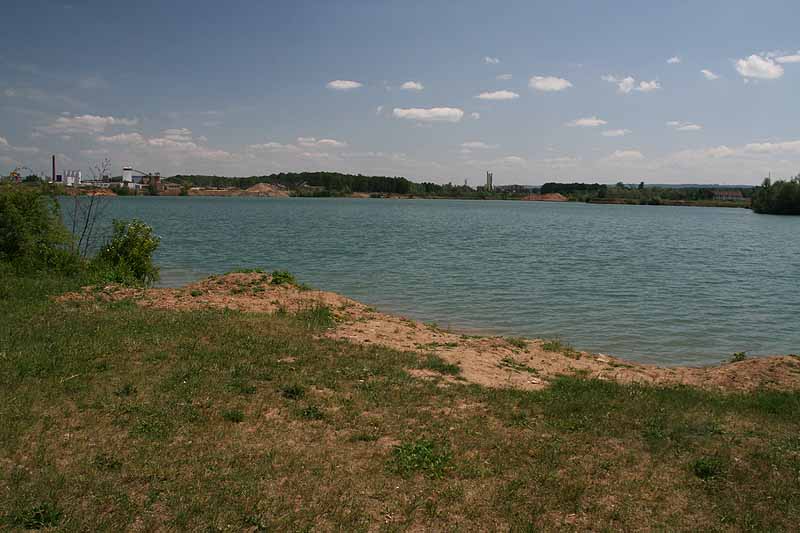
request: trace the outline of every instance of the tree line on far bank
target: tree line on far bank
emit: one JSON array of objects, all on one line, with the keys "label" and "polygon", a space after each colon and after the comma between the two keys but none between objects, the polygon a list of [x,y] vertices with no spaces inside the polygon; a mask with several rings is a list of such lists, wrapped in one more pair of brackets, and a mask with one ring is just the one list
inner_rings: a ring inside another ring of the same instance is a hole
[{"label": "tree line on far bank", "polygon": [[763,184],[755,189],[752,201],[752,208],[756,213],[791,215],[800,215],[800,173],[796,176],[788,180],[779,180],[774,182],[768,178],[764,180]]}]

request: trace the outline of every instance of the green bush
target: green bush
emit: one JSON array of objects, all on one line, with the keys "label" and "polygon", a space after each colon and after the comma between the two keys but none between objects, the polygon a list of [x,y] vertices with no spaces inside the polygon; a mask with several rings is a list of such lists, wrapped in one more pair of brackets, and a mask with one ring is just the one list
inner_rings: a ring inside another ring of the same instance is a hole
[{"label": "green bush", "polygon": [[62,223],[59,205],[55,198],[38,187],[7,185],[0,187],[0,261],[9,262],[23,270],[45,268],[73,273],[79,269],[80,261],[71,246],[73,242],[70,234]]},{"label": "green bush", "polygon": [[752,208],[756,213],[769,214],[800,215],[800,175],[786,181],[780,180],[773,182],[769,179],[765,179],[762,185],[756,188],[753,194],[752,203]]},{"label": "green bush", "polygon": [[150,285],[158,280],[158,268],[153,264],[152,255],[159,245],[160,239],[154,235],[151,227],[143,222],[138,220],[127,221],[121,220],[113,220],[113,235],[100,251],[93,263],[98,274],[106,280],[126,284]]},{"label": "green bush", "polygon": [[276,270],[271,273],[271,284],[276,285],[296,285],[297,283],[295,278],[290,272],[286,271],[280,271]]}]

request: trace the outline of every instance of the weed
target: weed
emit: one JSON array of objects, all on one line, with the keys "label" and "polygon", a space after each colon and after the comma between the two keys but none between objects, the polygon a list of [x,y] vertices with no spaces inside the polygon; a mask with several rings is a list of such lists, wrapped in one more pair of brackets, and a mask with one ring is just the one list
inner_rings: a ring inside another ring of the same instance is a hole
[{"label": "weed", "polygon": [[292,400],[297,400],[303,398],[305,395],[305,389],[301,385],[294,384],[285,386],[280,389],[281,394],[284,398]]},{"label": "weed", "polygon": [[442,478],[453,457],[449,446],[425,439],[419,439],[413,442],[404,443],[394,447],[389,462],[389,470],[404,477],[419,472],[433,478]]},{"label": "weed", "polygon": [[28,530],[36,530],[55,527],[61,519],[62,513],[55,505],[49,502],[46,502],[24,510],[16,514],[12,514],[8,515],[6,520],[13,526]]},{"label": "weed", "polygon": [[556,338],[545,341],[542,344],[542,349],[546,351],[560,353],[568,357],[575,359],[580,358],[580,353],[577,351],[570,345]]},{"label": "weed", "polygon": [[420,368],[434,371],[448,375],[456,375],[461,372],[461,368],[456,364],[446,362],[445,360],[438,356],[433,354],[429,354],[420,362]]},{"label": "weed", "polygon": [[296,285],[297,283],[296,279],[290,272],[286,271],[280,271],[276,270],[271,273],[271,284],[276,285]]},{"label": "weed", "polygon": [[506,337],[506,342],[516,348],[526,350],[528,341],[526,339],[519,337]]},{"label": "weed", "polygon": [[100,470],[111,471],[116,471],[120,469],[122,464],[120,460],[109,454],[105,453],[98,453],[94,458],[92,462],[93,465]]},{"label": "weed", "polygon": [[730,359],[730,362],[734,363],[736,362],[740,362],[746,360],[747,357],[746,352],[742,351],[743,352],[735,352]]},{"label": "weed", "polygon": [[501,361],[499,366],[504,367],[517,371],[522,371],[534,374],[538,374],[538,371],[536,369],[522,363],[521,363],[510,357],[505,357]]},{"label": "weed", "polygon": [[114,391],[114,394],[120,397],[128,397],[137,394],[137,388],[129,383],[127,383]]},{"label": "weed", "polygon": [[295,318],[301,322],[306,328],[314,330],[322,330],[329,329],[335,325],[335,321],[334,316],[330,308],[324,304],[318,303],[306,309],[299,311],[295,314]]},{"label": "weed", "polygon": [[230,410],[226,410],[222,412],[222,416],[224,420],[234,423],[241,423],[244,419],[244,414],[241,410],[235,409]]},{"label": "weed", "polygon": [[309,405],[297,411],[297,416],[303,419],[308,420],[320,420],[324,418],[324,414],[319,408],[314,405]]},{"label": "weed", "polygon": [[228,274],[233,273],[240,273],[244,274],[257,273],[262,274],[266,272],[262,269],[256,268],[240,268],[228,272]]},{"label": "weed", "polygon": [[193,297],[198,297],[202,295],[203,293],[203,291],[199,290],[192,290],[189,294]]},{"label": "weed", "polygon": [[726,464],[721,458],[714,456],[704,456],[691,463],[691,468],[695,476],[703,480],[709,480],[717,478],[724,474]]}]

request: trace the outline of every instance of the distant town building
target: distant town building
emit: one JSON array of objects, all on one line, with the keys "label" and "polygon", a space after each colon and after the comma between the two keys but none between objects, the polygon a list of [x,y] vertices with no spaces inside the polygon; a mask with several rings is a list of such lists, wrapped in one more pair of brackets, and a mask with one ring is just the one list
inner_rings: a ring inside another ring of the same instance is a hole
[{"label": "distant town building", "polygon": [[486,176],[486,181],[485,190],[488,191],[493,191],[493,175],[491,172],[487,171]]},{"label": "distant town building", "polygon": [[722,189],[718,190],[713,190],[713,196],[714,200],[721,201],[741,201],[745,200],[745,199],[741,191],[737,189]]},{"label": "distant town building", "polygon": [[66,186],[75,187],[80,186],[82,182],[82,174],[80,170],[68,170],[63,174],[55,174],[54,183],[60,183]]}]

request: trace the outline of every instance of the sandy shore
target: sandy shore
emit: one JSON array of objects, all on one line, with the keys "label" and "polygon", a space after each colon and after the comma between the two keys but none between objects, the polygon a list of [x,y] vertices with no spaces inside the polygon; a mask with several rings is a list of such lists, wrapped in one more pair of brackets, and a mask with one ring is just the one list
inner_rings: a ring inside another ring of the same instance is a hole
[{"label": "sandy shore", "polygon": [[[337,322],[324,336],[363,345],[380,345],[400,350],[436,355],[448,362],[458,364],[462,370],[460,377],[468,381],[490,387],[509,387],[523,389],[539,389],[547,386],[550,380],[561,375],[573,375],[627,383],[635,382],[662,385],[686,385],[726,391],[740,391],[768,388],[788,390],[800,389],[800,357],[790,355],[753,358],[738,362],[705,367],[662,367],[626,361],[609,355],[584,352],[541,339],[525,339],[463,335],[404,318],[379,312],[368,306],[335,293],[302,289],[291,285],[272,285],[269,274],[253,273],[233,273],[222,276],[213,276],[182,288],[133,289],[115,286],[85,288],[82,292],[63,295],[60,299],[74,301],[112,301],[131,299],[141,306],[163,309],[186,310],[209,308],[238,310],[244,312],[273,313],[282,310],[294,312],[320,305],[330,307]],[[424,371],[410,370],[418,375],[425,376]]]}]

